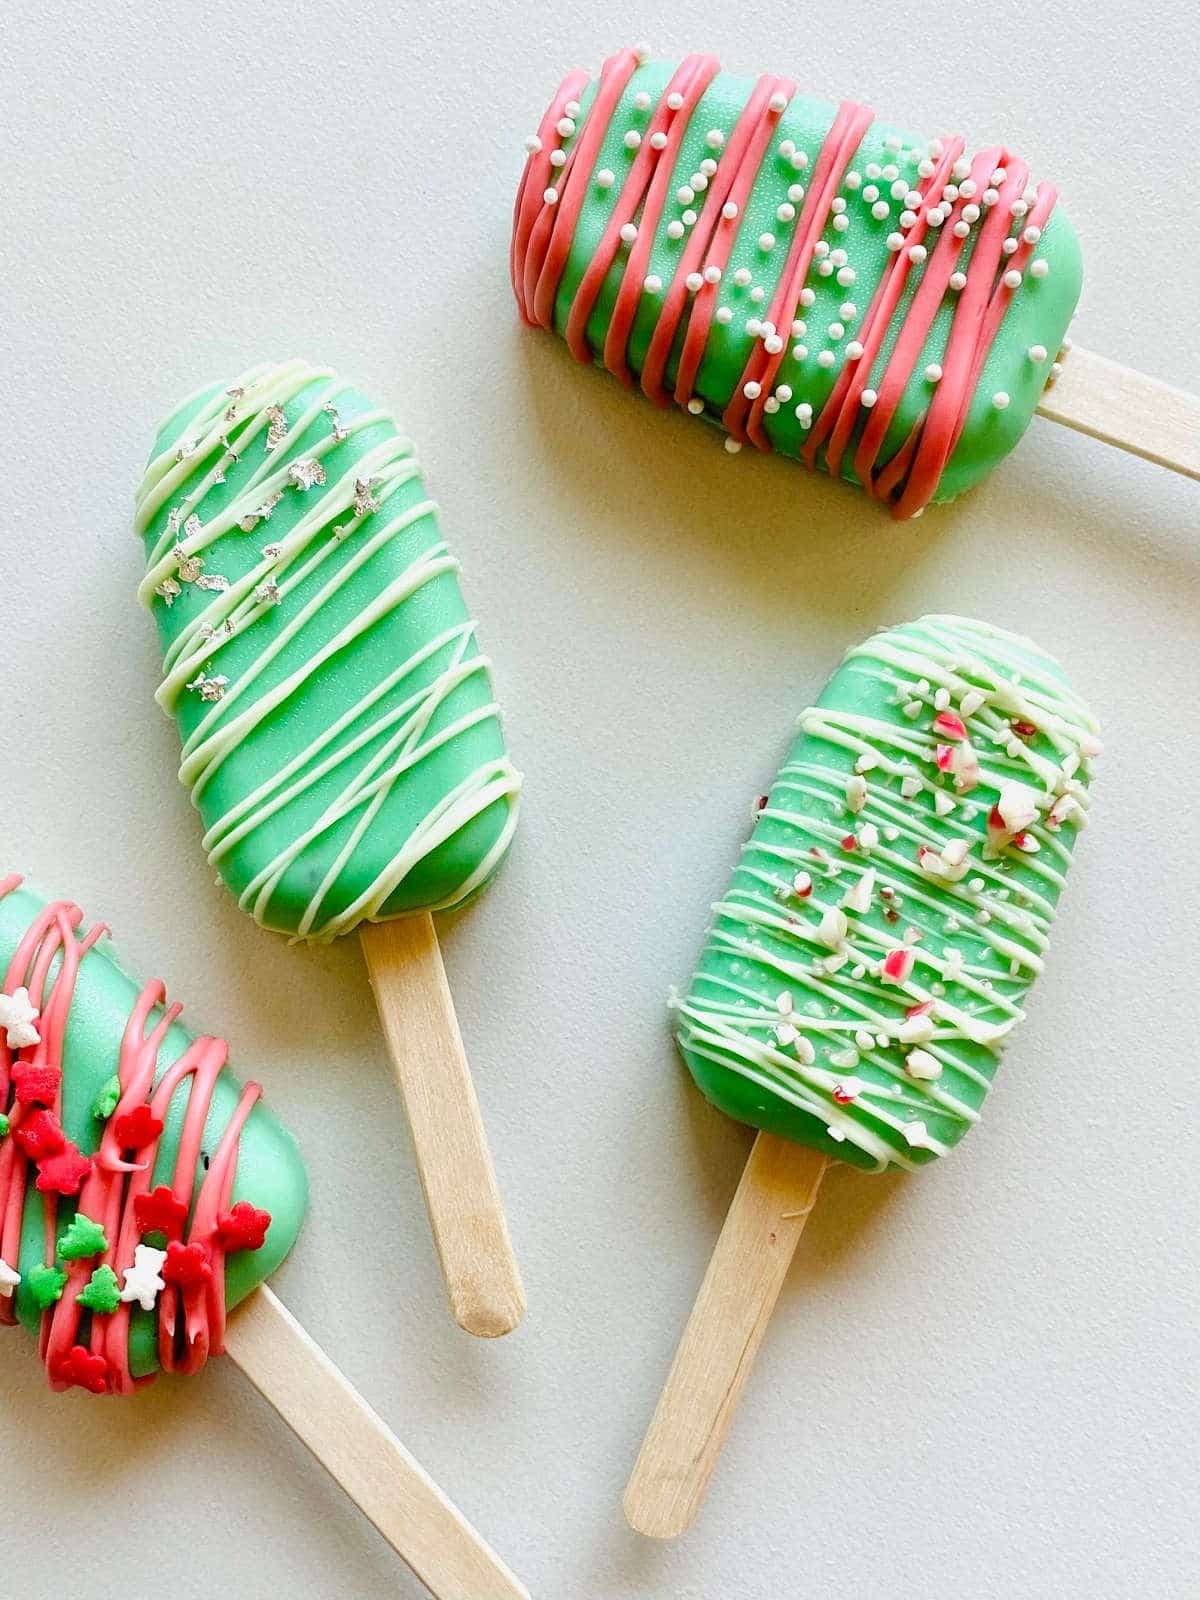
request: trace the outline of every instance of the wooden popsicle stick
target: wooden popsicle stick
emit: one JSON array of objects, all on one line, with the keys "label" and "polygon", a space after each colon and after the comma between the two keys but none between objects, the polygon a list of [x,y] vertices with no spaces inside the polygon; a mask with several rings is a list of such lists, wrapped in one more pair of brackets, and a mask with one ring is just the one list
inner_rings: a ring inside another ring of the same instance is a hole
[{"label": "wooden popsicle stick", "polygon": [[360,926],[360,937],[382,1023],[407,1114],[435,1242],[456,1323],[475,1336],[492,1338],[507,1334],[517,1326],[525,1310],[525,1298],[432,918],[424,914]]},{"label": "wooden popsicle stick", "polygon": [[635,1531],[660,1539],[676,1538],[691,1525],[701,1505],[735,1410],[829,1161],[818,1151],[760,1132],[749,1157],[625,1493],[624,1514]]},{"label": "wooden popsicle stick", "polygon": [[1087,351],[1072,347],[1054,384],[1044,392],[1037,409],[1042,416],[1193,479],[1200,480],[1200,398]]},{"label": "wooden popsicle stick", "polygon": [[471,1526],[268,1287],[263,1284],[231,1315],[226,1331],[225,1350],[275,1410],[438,1600],[531,1600],[527,1590]]}]

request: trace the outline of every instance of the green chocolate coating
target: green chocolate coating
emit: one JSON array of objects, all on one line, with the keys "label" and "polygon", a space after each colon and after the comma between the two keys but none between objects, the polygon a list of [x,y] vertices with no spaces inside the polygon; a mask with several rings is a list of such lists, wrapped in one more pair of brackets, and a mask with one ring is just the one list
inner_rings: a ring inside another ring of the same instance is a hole
[{"label": "green chocolate coating", "polygon": [[[479,653],[452,559],[446,550],[412,450],[390,417],[328,371],[294,362],[247,372],[230,390],[214,385],[184,402],[160,429],[139,498],[138,522],[150,568],[141,595],[155,613],[168,673],[158,699],[177,719],[186,757],[181,774],[206,825],[205,847],[228,887],[263,926],[321,940],[373,920],[461,904],[480,890],[501,862],[515,826],[518,777],[507,758],[487,660]],[[320,477],[305,489],[289,473],[300,460],[318,464]],[[270,407],[277,405],[287,431],[270,449]]]},{"label": "green chocolate coating", "polygon": [[[98,1148],[102,1127],[91,1111],[96,1095],[115,1069],[125,1028],[142,987],[117,966],[101,942],[80,963],[64,1044],[62,1125],[67,1136],[87,1155]],[[308,1203],[307,1178],[296,1143],[260,1101],[253,1106],[242,1131],[231,1205],[243,1200],[269,1212],[272,1220],[261,1250],[234,1252],[226,1257],[226,1303],[231,1309],[271,1275],[292,1248]],[[16,1305],[18,1320],[36,1336],[40,1323],[36,1268],[45,1263],[45,1216],[42,1197],[30,1182],[25,1199]],[[43,908],[44,900],[22,886],[0,898],[0,967],[7,966],[24,934]],[[130,1369],[136,1378],[158,1371],[157,1314],[134,1306],[129,1324]],[[152,1186],[172,1181],[191,1080],[186,1078],[173,1095],[157,1155]],[[204,1131],[203,1150],[214,1151],[242,1093],[240,1083],[226,1069],[216,1083]],[[189,1046],[193,1037],[177,1022],[167,1032],[160,1055],[156,1083]],[[56,1237],[65,1231],[74,1216],[70,1201],[58,1202]],[[204,1175],[203,1164],[198,1164],[194,1193],[198,1194]]]},{"label": "green chocolate coating", "polygon": [[[980,622],[933,616],[882,632],[848,654],[814,707],[807,711],[714,919],[691,989],[676,1005],[679,1044],[701,1091],[728,1115],[867,1169],[924,1164],[953,1146],[978,1116],[1003,1045],[1044,958],[1048,933],[1085,808],[1095,724],[1053,660],[1028,641]],[[932,726],[948,691],[948,714],[962,717],[968,742]],[[996,819],[997,803],[1011,820],[1017,802],[1037,809],[1016,834]],[[913,954],[912,973],[890,980],[880,964]],[[938,749],[967,773],[938,769]],[[928,1021],[906,1014],[932,1000]],[[977,782],[970,787],[971,750],[978,759]]]}]

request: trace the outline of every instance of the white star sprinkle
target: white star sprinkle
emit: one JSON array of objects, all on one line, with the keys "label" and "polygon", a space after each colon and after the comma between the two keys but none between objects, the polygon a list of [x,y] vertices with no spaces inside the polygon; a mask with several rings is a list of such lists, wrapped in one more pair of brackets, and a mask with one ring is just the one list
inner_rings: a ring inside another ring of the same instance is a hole
[{"label": "white star sprinkle", "polygon": [[7,1029],[7,1042],[10,1049],[19,1049],[40,1043],[40,1036],[34,1024],[39,1016],[39,1012],[30,1002],[28,989],[22,985],[11,994],[0,992],[0,1028]]}]

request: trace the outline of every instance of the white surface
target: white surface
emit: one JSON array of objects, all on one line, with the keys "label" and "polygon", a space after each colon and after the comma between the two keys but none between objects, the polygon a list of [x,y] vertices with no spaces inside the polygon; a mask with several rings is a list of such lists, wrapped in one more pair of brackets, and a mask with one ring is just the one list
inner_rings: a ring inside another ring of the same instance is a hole
[{"label": "white surface", "polygon": [[[1177,1597],[1196,1593],[1197,882],[1187,809],[1199,783],[1200,498],[1196,486],[1040,422],[993,481],[960,505],[898,529],[849,491],[772,460],[726,457],[709,431],[640,406],[517,322],[506,279],[508,219],[522,145],[563,70],[642,34],[663,51],[708,47],[739,68],[788,67],[814,89],[855,94],[919,129],[1005,136],[1060,187],[1083,238],[1088,280],[1077,340],[1183,386],[1200,386],[1194,187],[1176,156],[1191,149],[1198,46],[1190,8],[1170,0],[1145,19],[1116,0],[886,10],[868,48],[844,4],[762,9],[691,4],[524,8],[447,0],[402,20],[385,0],[52,6],[8,0],[0,17],[0,527],[4,544],[0,857],[109,919],[132,969],[163,974],[195,1023],[223,1029],[306,1149],[314,1182],[311,1221],[276,1288],[543,1600],[850,1600]],[[528,1324],[497,1347],[458,1335],[446,1315],[411,1157],[355,942],[311,954],[258,931],[213,884],[176,768],[175,734],[153,705],[155,642],[132,597],[140,571],[130,500],[155,424],[184,391],[258,358],[298,353],[339,364],[410,423],[467,577],[528,785],[523,826],[505,875],[444,941],[530,1295]],[[980,1128],[956,1155],[914,1182],[838,1174],[827,1184],[700,1525],[674,1548],[643,1543],[620,1520],[619,1494],[749,1141],[691,1090],[668,1039],[662,997],[689,974],[707,915],[799,711],[848,644],[884,622],[936,608],[982,614],[1056,645],[1104,718],[1110,749],[1045,978]],[[0,1367],[5,1546],[0,1583],[34,1599],[151,1593],[132,1552],[151,1549],[162,1592],[178,1596],[407,1598],[419,1587],[231,1369],[111,1405],[48,1393],[30,1341],[10,1332]]]}]

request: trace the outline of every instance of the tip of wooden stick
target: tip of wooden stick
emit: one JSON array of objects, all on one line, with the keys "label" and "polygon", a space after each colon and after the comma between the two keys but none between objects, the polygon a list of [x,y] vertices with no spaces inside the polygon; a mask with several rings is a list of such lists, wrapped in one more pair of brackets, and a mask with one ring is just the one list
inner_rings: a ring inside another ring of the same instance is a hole
[{"label": "tip of wooden stick", "polygon": [[642,1483],[636,1470],[626,1489],[623,1501],[624,1515],[630,1527],[636,1532],[646,1537],[664,1541],[677,1538],[687,1531],[694,1521],[698,1510],[698,1503],[657,1493]]},{"label": "tip of wooden stick", "polygon": [[524,1316],[526,1303],[522,1288],[518,1283],[506,1293],[491,1298],[477,1293],[451,1293],[451,1305],[454,1319],[461,1328],[475,1337],[483,1339],[495,1339],[505,1336],[515,1330]]}]

